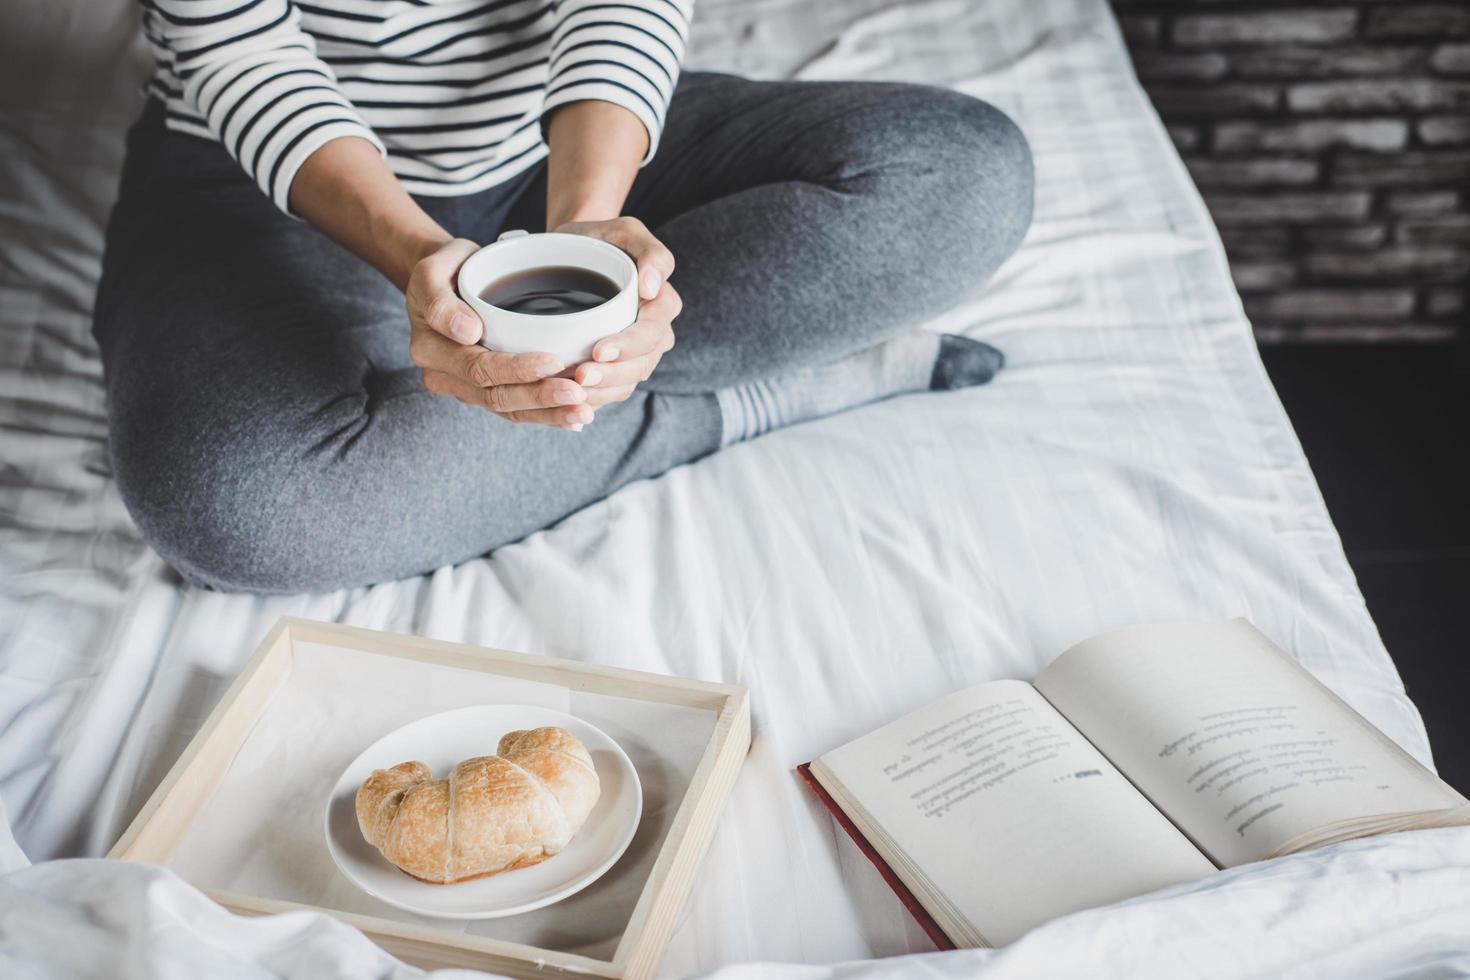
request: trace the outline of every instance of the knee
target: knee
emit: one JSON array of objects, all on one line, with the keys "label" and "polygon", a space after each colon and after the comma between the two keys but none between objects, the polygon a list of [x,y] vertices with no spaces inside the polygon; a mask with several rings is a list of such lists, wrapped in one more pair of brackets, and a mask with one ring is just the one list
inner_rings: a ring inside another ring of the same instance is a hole
[{"label": "knee", "polygon": [[301,536],[302,500],[293,498],[287,505],[281,491],[294,482],[284,453],[271,451],[261,440],[219,432],[187,431],[173,420],[119,417],[115,412],[110,437],[114,475],[121,497],[146,541],[191,584],[232,592],[283,593],[338,588],[308,549],[310,541]]},{"label": "knee", "polygon": [[1034,169],[1029,146],[1023,133],[1010,116],[986,102],[952,90],[920,85],[888,84],[874,87],[871,105],[876,124],[869,131],[878,134],[865,145],[863,166],[881,177],[872,192],[890,197],[895,220],[914,231],[913,241],[925,251],[926,263],[957,263],[956,273],[971,280],[986,277],[1018,247],[1031,222],[1034,196]]},{"label": "knee", "polygon": [[1022,131],[1008,115],[986,102],[951,90],[913,86],[905,95],[901,129],[912,144],[924,148],[928,162],[913,192],[927,199],[920,209],[932,214],[934,234],[949,240],[935,243],[982,266],[987,276],[1018,247],[1032,220],[1034,196],[1034,169],[1029,145]]},{"label": "knee", "polygon": [[1018,248],[1031,223],[1034,205],[1034,166],[1029,144],[1019,126],[1008,115],[988,103],[958,93],[946,92],[950,104],[942,113],[943,120],[953,123],[947,127],[944,152],[938,158],[943,161],[944,173],[936,176],[944,192],[953,194],[968,213],[970,232],[991,237],[991,250],[1002,260]]}]

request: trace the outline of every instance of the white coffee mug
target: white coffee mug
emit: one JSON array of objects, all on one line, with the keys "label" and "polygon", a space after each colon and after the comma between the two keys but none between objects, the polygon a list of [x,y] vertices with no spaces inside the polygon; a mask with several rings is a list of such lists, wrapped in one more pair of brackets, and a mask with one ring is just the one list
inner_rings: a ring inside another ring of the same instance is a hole
[{"label": "white coffee mug", "polygon": [[[549,352],[569,367],[591,359],[595,343],[626,328],[636,320],[639,303],[636,265],[626,253],[609,243],[582,235],[509,231],[468,258],[461,267],[456,281],[460,297],[477,312],[485,327],[480,343],[489,349],[509,353]],[[499,309],[479,297],[486,287],[507,275],[548,266],[571,266],[591,270],[616,283],[619,293],[599,306],[571,313],[555,315],[526,314]]]}]

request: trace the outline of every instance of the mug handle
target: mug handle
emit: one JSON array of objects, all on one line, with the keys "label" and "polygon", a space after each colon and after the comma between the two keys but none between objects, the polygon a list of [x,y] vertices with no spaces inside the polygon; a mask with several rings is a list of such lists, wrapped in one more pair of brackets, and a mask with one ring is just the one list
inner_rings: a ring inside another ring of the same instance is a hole
[{"label": "mug handle", "polygon": [[526,236],[529,234],[526,230],[509,230],[502,233],[496,239],[497,242],[513,238]]}]

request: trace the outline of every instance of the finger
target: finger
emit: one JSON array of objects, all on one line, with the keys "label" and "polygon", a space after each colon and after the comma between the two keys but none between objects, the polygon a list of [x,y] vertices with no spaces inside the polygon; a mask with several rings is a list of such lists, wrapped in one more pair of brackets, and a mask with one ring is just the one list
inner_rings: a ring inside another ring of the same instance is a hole
[{"label": "finger", "polygon": [[638,270],[639,296],[647,301],[657,297],[661,287],[672,273],[674,268],[674,259],[672,253],[660,242],[654,240],[635,260]]},{"label": "finger", "polygon": [[650,300],[657,296],[662,285],[674,271],[675,261],[672,253],[640,220],[633,218],[623,218],[616,222],[607,237],[634,258],[637,267],[639,294],[644,300]]},{"label": "finger", "polygon": [[478,343],[483,334],[483,323],[470,308],[451,292],[440,292],[432,299],[425,316],[428,326],[437,333],[459,344],[466,345]]},{"label": "finger", "polygon": [[463,248],[446,248],[425,259],[415,271],[415,280],[410,282],[410,292],[421,309],[424,323],[436,333],[462,344],[478,343],[483,334],[483,323],[471,308],[457,296],[454,286],[455,276],[460,265],[474,250],[473,243],[465,242]]},{"label": "finger", "polygon": [[634,385],[646,380],[652,373],[661,359],[662,353],[657,351],[637,357],[625,357],[616,362],[604,364],[585,364],[578,367],[577,375],[590,376],[593,380],[585,380],[580,382],[590,394],[605,388],[614,388],[630,385]]},{"label": "finger", "polygon": [[583,404],[587,399],[586,391],[568,379],[549,379],[535,383],[500,385],[479,389],[479,401],[484,407],[498,414],[512,414],[521,411],[573,407]]},{"label": "finger", "polygon": [[561,408],[553,409],[537,409],[507,413],[503,416],[514,422],[539,424],[580,431],[582,426],[593,421],[595,414],[593,409],[584,404],[570,409]]},{"label": "finger", "polygon": [[674,345],[672,322],[682,310],[682,300],[672,286],[665,284],[656,298],[641,305],[637,321],[624,330],[600,341],[593,348],[593,360],[602,363],[613,362],[628,356],[640,356],[655,350],[666,351]]},{"label": "finger", "polygon": [[429,331],[415,331],[410,342],[410,354],[414,363],[424,369],[444,372],[481,387],[502,384],[520,384],[533,382],[559,373],[564,369],[560,360],[547,353],[513,354],[490,351],[476,345],[463,345]]},{"label": "finger", "polygon": [[596,388],[588,390],[586,405],[596,409],[608,404],[624,401],[636,390],[636,384],[627,384],[622,386]]},{"label": "finger", "polygon": [[587,392],[568,379],[553,379],[527,384],[511,384],[482,388],[449,373],[427,370],[423,373],[426,389],[434,393],[451,395],[464,403],[481,407],[502,415],[528,410],[545,409],[562,409],[578,406],[587,401]]},{"label": "finger", "polygon": [[[633,359],[653,353],[661,353],[673,346],[673,332],[670,323],[665,319],[653,317],[642,317],[630,327],[598,342],[593,349],[594,366],[604,367],[617,361]],[[597,384],[596,380],[584,383]]]}]

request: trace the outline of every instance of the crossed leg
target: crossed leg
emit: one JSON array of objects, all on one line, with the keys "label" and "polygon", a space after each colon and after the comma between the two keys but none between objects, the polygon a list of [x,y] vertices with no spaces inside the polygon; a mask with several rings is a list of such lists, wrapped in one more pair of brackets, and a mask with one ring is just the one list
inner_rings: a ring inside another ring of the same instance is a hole
[{"label": "crossed leg", "polygon": [[[950,304],[985,278],[1016,245],[1030,216],[1030,166],[1024,142],[1006,118],[981,102],[933,89],[897,85],[762,83],[697,74],[679,87],[658,156],[638,177],[627,207],[667,243],[680,262],[674,281],[685,301],[677,346],[629,401],[603,408],[585,433],[514,424],[425,391],[408,356],[403,298],[375,272],[304,225],[282,216],[213,144],[165,132],[155,111],[136,127],[109,237],[95,325],[107,372],[113,465],[119,489],[145,538],[191,582],[228,590],[267,592],[319,591],[403,577],[471,558],[551,524],[634,479],[655,475],[717,449],[722,421],[715,390],[863,350]],[[454,232],[487,241],[504,226],[539,228],[545,178],[530,174],[522,184],[479,195],[420,202]]]}]

